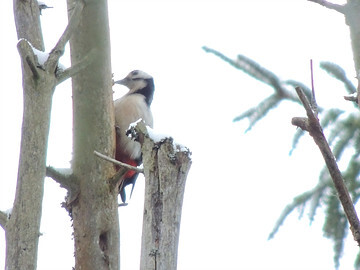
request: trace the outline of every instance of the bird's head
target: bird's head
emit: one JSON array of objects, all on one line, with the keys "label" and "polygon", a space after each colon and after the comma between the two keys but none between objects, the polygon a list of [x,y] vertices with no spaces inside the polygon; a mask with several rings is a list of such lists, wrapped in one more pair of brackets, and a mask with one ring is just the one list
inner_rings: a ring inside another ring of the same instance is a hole
[{"label": "bird's head", "polygon": [[151,84],[152,86],[153,84],[153,77],[148,74],[142,71],[138,70],[134,70],[129,73],[125,78],[114,82],[114,83],[123,85],[129,88],[131,92],[135,92],[141,89],[145,88]]}]

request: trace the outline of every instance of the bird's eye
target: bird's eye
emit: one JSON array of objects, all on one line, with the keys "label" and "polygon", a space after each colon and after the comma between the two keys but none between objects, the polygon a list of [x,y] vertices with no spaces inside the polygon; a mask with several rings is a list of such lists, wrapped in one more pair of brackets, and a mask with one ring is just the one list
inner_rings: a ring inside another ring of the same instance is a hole
[{"label": "bird's eye", "polygon": [[138,71],[136,70],[134,71],[133,71],[131,75],[133,76],[131,77],[137,76],[138,75]]}]

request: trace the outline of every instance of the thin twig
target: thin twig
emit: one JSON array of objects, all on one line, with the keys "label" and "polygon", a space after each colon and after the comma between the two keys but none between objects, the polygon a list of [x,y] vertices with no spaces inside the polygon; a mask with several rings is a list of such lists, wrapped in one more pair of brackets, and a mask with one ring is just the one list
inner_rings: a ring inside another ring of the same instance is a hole
[{"label": "thin twig", "polygon": [[318,114],[318,107],[316,101],[315,93],[314,82],[313,66],[313,62],[311,58],[310,60],[310,64],[311,76],[311,86],[312,90],[311,101],[311,106],[313,110],[316,114],[317,116]]},{"label": "thin twig", "polygon": [[141,168],[135,167],[125,163],[121,162],[110,157],[102,154],[96,151],[94,151],[94,154],[99,157],[110,162],[111,162],[116,165],[126,168],[126,169],[134,171],[138,173],[144,173],[144,170]]},{"label": "thin twig", "polygon": [[308,0],[308,1],[316,3],[321,5],[325,7],[336,11],[343,14],[345,13],[345,7],[342,5],[332,3],[325,0]]},{"label": "thin twig", "polygon": [[301,87],[296,87],[295,89],[306,111],[308,117],[310,121],[313,121],[317,119],[317,117],[312,110],[311,106],[308,100]]},{"label": "thin twig", "polygon": [[325,137],[319,121],[303,91],[300,87],[296,87],[296,91],[306,111],[308,117],[308,121],[307,126],[309,127],[308,132],[313,138],[315,142],[318,146],[322,154],[338,194],[339,199],[343,207],[345,213],[349,222],[350,226],[354,239],[360,247],[360,222],[355,209],[351,198],[333,154]]}]

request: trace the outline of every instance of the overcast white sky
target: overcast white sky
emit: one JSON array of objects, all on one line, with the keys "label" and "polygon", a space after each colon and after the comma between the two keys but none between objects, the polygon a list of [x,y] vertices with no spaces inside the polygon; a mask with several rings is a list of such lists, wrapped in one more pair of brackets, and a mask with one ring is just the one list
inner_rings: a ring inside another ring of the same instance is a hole
[{"label": "overcast white sky", "polygon": [[[109,0],[109,11],[112,46],[112,65],[116,80],[124,76],[133,69],[141,69],[154,76],[156,89],[152,107],[155,121],[155,130],[171,135],[179,142],[189,147],[193,153],[193,164],[187,181],[182,219],[178,263],[178,270],[197,269],[333,269],[331,241],[322,238],[323,213],[319,210],[314,223],[310,226],[306,216],[298,222],[298,213],[292,213],[273,241],[267,241],[267,237],[284,207],[297,195],[315,186],[323,163],[314,143],[306,136],[292,156],[288,155],[295,129],[290,123],[292,116],[304,116],[303,108],[286,102],[256,126],[252,131],[245,133],[247,122],[233,123],[233,118],[272,93],[272,89],[256,81],[201,49],[204,45],[221,51],[232,58],[241,53],[252,58],[285,79],[295,79],[309,84],[309,59],[314,58],[317,101],[322,106],[333,106],[334,102],[343,108],[353,108],[341,98],[346,93],[339,84],[317,67],[320,60],[332,61],[344,67],[350,77],[355,77],[348,30],[341,15],[304,0],[178,1],[127,1]],[[2,65],[0,65],[1,88],[0,95],[1,150],[0,209],[4,210],[12,206],[16,182],[22,111],[21,71],[16,45],[17,41],[12,12],[12,1],[2,1],[0,12]],[[74,264],[70,220],[65,210],[60,207],[66,192],[51,180],[46,178],[43,215],[40,241],[38,269],[70,269]],[[58,167],[68,167],[71,159],[71,93],[70,82],[64,82],[57,90],[54,96],[51,128],[47,164]],[[121,269],[138,269],[139,264],[144,180],[139,177],[129,206],[120,209],[121,243]],[[55,8],[43,11],[42,23],[47,52],[52,48],[66,25],[66,1],[48,0],[48,5]],[[349,236],[341,269],[351,269],[358,249]],[[0,268],[4,268],[4,233],[0,232]],[[125,90],[115,85],[115,97],[119,97]],[[60,62],[69,66],[69,58],[67,54]]]}]

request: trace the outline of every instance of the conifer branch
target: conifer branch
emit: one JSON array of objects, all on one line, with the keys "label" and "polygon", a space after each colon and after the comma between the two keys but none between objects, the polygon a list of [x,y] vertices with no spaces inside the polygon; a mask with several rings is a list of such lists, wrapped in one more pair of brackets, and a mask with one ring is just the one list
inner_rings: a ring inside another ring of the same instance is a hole
[{"label": "conifer branch", "polygon": [[268,85],[273,88],[275,92],[271,95],[265,99],[256,106],[250,109],[238,116],[233,119],[234,122],[242,120],[248,118],[250,123],[246,131],[248,131],[271,110],[275,108],[279,105],[281,101],[288,100],[299,103],[298,98],[292,92],[288,90],[286,85],[295,86],[292,84],[299,85],[298,83],[292,80],[283,81],[275,74],[269,70],[260,65],[253,60],[243,55],[238,55],[236,60],[231,59],[220,52],[210,48],[204,46],[203,49],[206,52],[211,53],[238,69],[242,71],[256,79]]},{"label": "conifer branch", "polygon": [[238,116],[233,119],[234,122],[242,120],[246,118],[248,118],[250,123],[249,122],[249,126],[246,131],[246,132],[250,130],[256,123],[257,122],[265,116],[270,110],[275,108],[282,100],[282,98],[275,93],[270,96],[261,102],[256,106],[250,109]]},{"label": "conifer branch", "polygon": [[287,90],[283,87],[281,82],[279,78],[275,74],[269,70],[263,67],[253,60],[243,55],[238,55],[236,61],[215,50],[204,46],[203,49],[206,52],[211,53],[233,66],[238,69],[244,72],[258,80],[274,88],[277,93],[282,96],[288,96]]},{"label": "conifer branch", "polygon": [[309,134],[312,136],[315,142],[318,146],[322,154],[332,179],[345,213],[350,224],[350,228],[352,232],[355,241],[360,245],[360,222],[355,209],[351,198],[342,176],[340,171],[337,165],[336,160],[323,133],[321,125],[308,100],[300,87],[296,87],[296,91],[306,111],[307,115],[307,125]]},{"label": "conifer branch", "polygon": [[304,130],[300,129],[297,129],[295,133],[293,138],[291,150],[289,151],[289,155],[292,155],[293,151],[296,149],[297,145],[300,140],[301,137],[305,134]]},{"label": "conifer branch", "polygon": [[[328,217],[325,220],[323,227],[324,236],[330,239],[334,242],[334,257],[335,269],[338,269],[340,262],[340,257],[341,257],[344,245],[344,241],[343,240],[347,234],[348,228],[348,222],[341,205],[339,199],[335,196],[329,196],[327,200],[325,212]],[[331,194],[336,192],[332,187]],[[359,269],[356,266],[355,269]]]},{"label": "conifer branch", "polygon": [[294,198],[292,203],[288,204],[282,212],[274,227],[272,231],[269,235],[268,238],[269,240],[273,238],[280,228],[284,222],[286,218],[296,207],[300,207],[301,205],[305,205],[314,195],[315,194],[320,193],[318,192],[322,190],[328,186],[324,183],[322,183],[314,188],[314,189],[308,191]]},{"label": "conifer branch", "polygon": [[326,71],[327,73],[343,83],[348,93],[348,94],[352,94],[356,92],[356,88],[346,75],[345,71],[338,65],[334,63],[324,61],[320,63],[320,67]]}]

